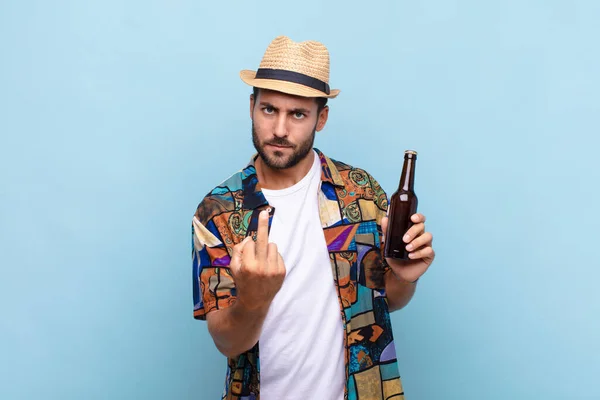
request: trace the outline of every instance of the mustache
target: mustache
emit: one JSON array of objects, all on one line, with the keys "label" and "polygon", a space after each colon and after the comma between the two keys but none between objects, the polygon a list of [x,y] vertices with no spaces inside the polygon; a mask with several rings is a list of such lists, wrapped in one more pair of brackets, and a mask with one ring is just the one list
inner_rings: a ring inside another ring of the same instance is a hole
[{"label": "mustache", "polygon": [[277,138],[265,143],[267,145],[273,145],[285,147],[293,147],[295,146],[284,138]]}]

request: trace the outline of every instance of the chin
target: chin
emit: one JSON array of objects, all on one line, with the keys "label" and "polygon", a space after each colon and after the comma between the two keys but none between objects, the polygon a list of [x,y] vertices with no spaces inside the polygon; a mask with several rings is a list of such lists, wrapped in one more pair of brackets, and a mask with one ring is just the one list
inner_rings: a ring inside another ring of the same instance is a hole
[{"label": "chin", "polygon": [[287,168],[288,160],[286,159],[278,158],[272,159],[274,158],[270,158],[268,161],[267,165],[272,168],[275,169],[283,169]]}]

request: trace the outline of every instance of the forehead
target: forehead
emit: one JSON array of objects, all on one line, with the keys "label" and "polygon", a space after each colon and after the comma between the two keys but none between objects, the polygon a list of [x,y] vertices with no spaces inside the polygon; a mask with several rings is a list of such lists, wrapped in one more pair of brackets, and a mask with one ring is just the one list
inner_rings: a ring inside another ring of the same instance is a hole
[{"label": "forehead", "polygon": [[265,89],[260,89],[259,92],[257,101],[260,103],[265,102],[270,104],[279,108],[286,108],[290,109],[299,108],[311,109],[317,106],[316,100],[313,98],[302,97]]}]

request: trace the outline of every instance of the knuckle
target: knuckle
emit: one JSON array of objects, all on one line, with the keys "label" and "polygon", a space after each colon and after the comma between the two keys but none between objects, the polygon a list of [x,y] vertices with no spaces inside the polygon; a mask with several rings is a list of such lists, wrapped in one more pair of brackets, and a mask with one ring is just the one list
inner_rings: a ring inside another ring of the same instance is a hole
[{"label": "knuckle", "polygon": [[244,263],[239,263],[241,264],[232,264],[231,267],[232,267],[231,270],[232,270],[234,274],[244,274],[246,270],[246,267]]},{"label": "knuckle", "polygon": [[257,263],[254,261],[249,261],[245,263],[245,269],[249,271],[253,271],[256,270]]},{"label": "knuckle", "polygon": [[234,275],[238,274],[239,270],[240,270],[240,266],[237,265],[233,263],[232,262],[229,266],[229,273],[232,275]]}]

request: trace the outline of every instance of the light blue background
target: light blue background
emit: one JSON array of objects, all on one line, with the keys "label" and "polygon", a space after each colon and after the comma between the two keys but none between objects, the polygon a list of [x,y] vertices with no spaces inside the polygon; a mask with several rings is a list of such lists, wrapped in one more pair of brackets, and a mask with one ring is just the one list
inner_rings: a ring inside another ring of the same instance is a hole
[{"label": "light blue background", "polygon": [[246,164],[252,153],[248,107],[249,88],[238,77],[239,69],[256,68],[268,43],[277,35],[323,41],[331,51],[331,86],[343,90],[332,102],[329,122],[315,144],[329,156],[369,170],[390,194],[396,189],[403,149],[419,150],[416,189],[438,252],[436,262],[422,280],[412,304],[393,315],[401,371],[408,400],[451,399],[600,399],[598,226],[600,103],[600,1],[396,1],[346,2],[54,1],[2,0],[0,12],[0,399],[217,399],[224,382],[225,360],[215,349],[204,323],[192,320],[190,225],[195,206],[210,189]]}]

